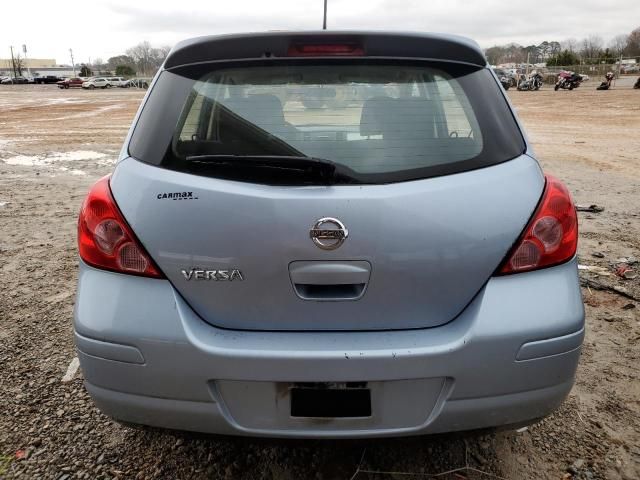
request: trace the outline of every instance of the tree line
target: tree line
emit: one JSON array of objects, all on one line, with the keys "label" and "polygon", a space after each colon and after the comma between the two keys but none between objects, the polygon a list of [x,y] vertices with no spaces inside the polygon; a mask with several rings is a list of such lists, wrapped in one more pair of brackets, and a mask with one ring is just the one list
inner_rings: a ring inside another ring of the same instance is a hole
[{"label": "tree line", "polygon": [[485,54],[489,63],[493,65],[508,63],[525,63],[528,58],[530,63],[541,63],[545,62],[549,65],[569,65],[586,64],[613,63],[622,57],[640,57],[640,26],[628,34],[618,35],[605,44],[603,38],[597,35],[591,35],[580,40],[574,39],[567,39],[563,41],[544,41],[538,45],[523,46],[515,43],[490,47],[485,50]]},{"label": "tree line", "polygon": [[137,45],[126,50],[124,54],[111,57],[105,62],[100,58],[96,58],[91,65],[81,65],[81,76],[89,76],[96,72],[112,72],[117,76],[131,77],[136,75],[141,76],[153,76],[158,69],[162,64],[170,51],[171,47],[167,46],[158,47],[154,47],[147,41],[143,41]]}]

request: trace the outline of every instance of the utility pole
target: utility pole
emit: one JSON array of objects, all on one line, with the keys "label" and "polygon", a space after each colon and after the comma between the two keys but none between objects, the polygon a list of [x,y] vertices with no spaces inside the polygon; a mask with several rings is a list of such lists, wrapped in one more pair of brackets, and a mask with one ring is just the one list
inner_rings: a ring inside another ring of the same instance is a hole
[{"label": "utility pole", "polygon": [[13,46],[10,46],[11,56],[12,65],[13,75],[14,78],[17,77],[16,70],[15,61],[13,53]]},{"label": "utility pole", "polygon": [[71,58],[73,71],[73,76],[76,77],[76,71],[75,66],[72,49],[70,48],[69,50]]},{"label": "utility pole", "polygon": [[28,62],[27,55],[27,48],[26,44],[23,44],[22,47],[25,61],[26,67],[27,65],[28,77],[31,78],[31,74],[30,69]]},{"label": "utility pole", "polygon": [[324,0],[324,7],[323,26],[323,30],[326,30],[327,28],[327,1],[329,0]]},{"label": "utility pole", "polygon": [[618,65],[617,78],[619,78],[621,73],[622,65],[622,61],[623,59],[622,54],[621,52]]}]

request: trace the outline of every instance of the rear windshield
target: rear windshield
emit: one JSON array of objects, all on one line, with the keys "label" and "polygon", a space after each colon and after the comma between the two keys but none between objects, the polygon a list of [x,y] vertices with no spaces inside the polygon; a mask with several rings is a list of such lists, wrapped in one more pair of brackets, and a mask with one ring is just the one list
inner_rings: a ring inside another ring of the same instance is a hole
[{"label": "rear windshield", "polygon": [[[269,184],[312,184],[314,179],[286,168],[269,168],[268,161],[273,157],[283,166],[282,157],[308,158],[331,163],[344,175],[336,176],[335,183],[390,183],[455,173],[500,163],[522,154],[525,148],[522,136],[507,104],[488,69],[448,63],[363,63],[273,63],[218,66],[204,65],[177,68],[161,74],[144,108],[129,145],[130,154],[141,161],[188,173]],[[257,163],[242,161],[259,159]]]}]

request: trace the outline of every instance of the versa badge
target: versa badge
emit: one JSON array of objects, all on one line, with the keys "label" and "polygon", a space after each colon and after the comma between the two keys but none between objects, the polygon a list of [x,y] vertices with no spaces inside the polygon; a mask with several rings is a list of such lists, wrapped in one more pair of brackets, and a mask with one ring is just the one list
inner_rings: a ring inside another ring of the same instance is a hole
[{"label": "versa badge", "polygon": [[239,269],[225,270],[215,270],[193,269],[188,270],[181,270],[182,274],[187,281],[193,280],[197,281],[202,280],[225,281],[244,280],[244,277]]}]

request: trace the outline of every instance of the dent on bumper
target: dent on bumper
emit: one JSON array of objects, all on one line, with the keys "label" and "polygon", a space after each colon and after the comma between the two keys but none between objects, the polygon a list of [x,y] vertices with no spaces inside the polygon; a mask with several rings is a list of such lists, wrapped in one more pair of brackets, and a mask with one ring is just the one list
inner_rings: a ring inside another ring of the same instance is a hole
[{"label": "dent on bumper", "polygon": [[[574,260],[564,265],[526,274],[492,278],[458,318],[442,327],[421,330],[378,332],[255,332],[220,330],[200,320],[166,281],[124,276],[81,266],[75,317],[76,340],[88,390],[104,412],[122,420],[166,427],[224,433],[287,436],[366,436],[440,432],[521,422],[548,414],[564,399],[572,385],[584,331],[584,313]],[[449,379],[448,387],[433,405],[424,404],[425,417],[411,426],[350,426],[343,422],[334,429],[305,428],[282,430],[238,423],[211,389],[212,382],[227,380],[254,382],[355,381],[386,382],[401,380]],[[98,299],[112,297],[108,306]]]}]

